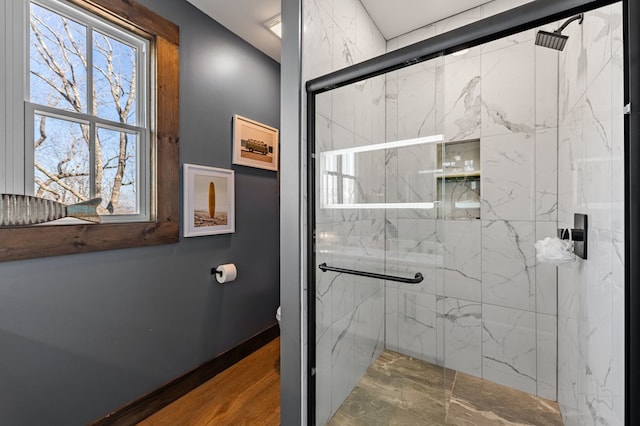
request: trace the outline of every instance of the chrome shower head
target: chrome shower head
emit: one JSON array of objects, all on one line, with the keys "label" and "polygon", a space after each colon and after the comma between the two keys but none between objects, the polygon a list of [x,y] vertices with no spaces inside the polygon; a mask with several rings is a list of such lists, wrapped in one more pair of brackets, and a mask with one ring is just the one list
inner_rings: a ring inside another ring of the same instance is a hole
[{"label": "chrome shower head", "polygon": [[579,24],[582,24],[584,16],[583,13],[570,18],[561,25],[557,30],[550,32],[539,30],[536,36],[535,44],[541,46],[561,51],[563,50],[569,37],[560,33],[573,21],[579,19]]}]

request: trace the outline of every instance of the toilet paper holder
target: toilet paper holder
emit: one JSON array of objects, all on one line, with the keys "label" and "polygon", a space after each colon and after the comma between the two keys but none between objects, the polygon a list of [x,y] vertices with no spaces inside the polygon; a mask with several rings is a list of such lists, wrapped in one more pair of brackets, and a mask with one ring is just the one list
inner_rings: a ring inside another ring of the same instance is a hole
[{"label": "toilet paper holder", "polygon": [[218,283],[223,284],[229,282],[235,281],[237,277],[237,267],[232,262],[228,264],[221,264],[216,267],[211,269],[211,274],[215,276]]}]

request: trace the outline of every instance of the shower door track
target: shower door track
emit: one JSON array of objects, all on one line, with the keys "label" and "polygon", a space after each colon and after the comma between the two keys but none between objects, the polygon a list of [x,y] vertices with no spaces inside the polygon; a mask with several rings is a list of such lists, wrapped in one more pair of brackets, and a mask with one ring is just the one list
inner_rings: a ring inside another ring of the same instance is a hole
[{"label": "shower door track", "polygon": [[[307,182],[306,186],[307,194],[315,194],[316,155],[315,150],[315,96],[321,93],[465,49],[614,3],[618,0],[537,0],[473,23],[311,80],[306,83],[307,105]],[[636,113],[627,113],[625,117],[625,349],[625,424],[640,424],[640,292],[631,283],[640,283],[640,166],[640,116]],[[315,363],[316,270],[315,243],[316,202],[314,196],[307,196],[307,219],[308,223],[306,272],[307,278],[307,425],[315,425]],[[640,104],[640,41],[640,0],[620,0],[623,4],[624,40],[625,105]]]}]

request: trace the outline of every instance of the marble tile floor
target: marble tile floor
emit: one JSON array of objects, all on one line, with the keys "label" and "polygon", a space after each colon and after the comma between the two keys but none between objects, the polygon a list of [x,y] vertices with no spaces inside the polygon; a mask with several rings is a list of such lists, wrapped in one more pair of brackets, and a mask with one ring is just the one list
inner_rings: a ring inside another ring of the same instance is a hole
[{"label": "marble tile floor", "polygon": [[328,423],[329,426],[365,426],[410,425],[431,426],[440,425],[463,426],[524,425],[546,426],[563,424],[557,403],[456,371],[447,369],[391,351],[385,351],[369,368],[365,375]]}]

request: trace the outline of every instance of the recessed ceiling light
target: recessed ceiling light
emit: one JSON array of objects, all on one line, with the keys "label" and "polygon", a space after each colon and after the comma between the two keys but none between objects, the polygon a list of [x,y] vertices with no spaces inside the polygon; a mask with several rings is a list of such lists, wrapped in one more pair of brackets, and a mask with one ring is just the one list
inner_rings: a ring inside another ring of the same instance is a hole
[{"label": "recessed ceiling light", "polygon": [[270,30],[277,36],[280,38],[282,37],[281,32],[282,30],[281,15],[279,14],[265,22],[264,25]]}]

